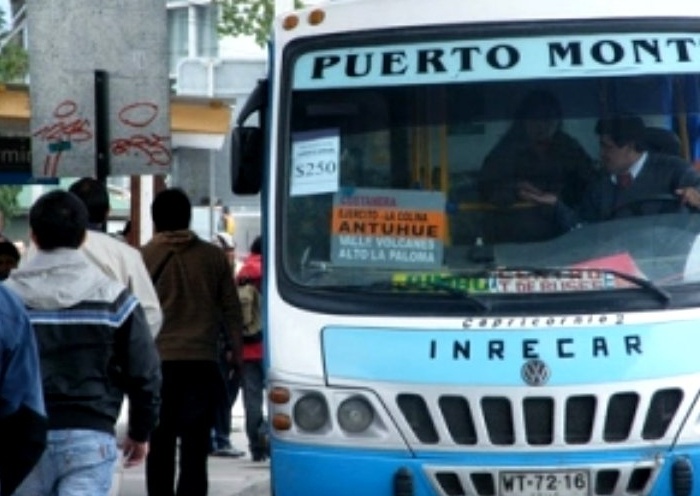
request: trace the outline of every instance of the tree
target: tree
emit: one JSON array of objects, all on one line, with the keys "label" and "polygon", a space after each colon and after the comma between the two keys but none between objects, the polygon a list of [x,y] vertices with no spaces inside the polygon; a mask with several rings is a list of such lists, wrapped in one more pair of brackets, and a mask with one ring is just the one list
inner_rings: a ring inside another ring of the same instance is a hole
[{"label": "tree", "polygon": [[29,68],[28,61],[28,54],[21,44],[11,38],[9,33],[5,30],[6,23],[5,18],[5,12],[0,9],[0,83],[4,83],[14,82],[22,79],[26,74]]},{"label": "tree", "polygon": [[[5,31],[6,24],[4,11],[0,8],[0,84],[3,84],[19,80],[24,77],[28,70],[28,55],[22,46],[13,40],[9,39],[9,33]],[[21,186],[16,186],[0,185],[0,209],[8,223],[18,210],[18,196],[21,191]]]},{"label": "tree", "polygon": [[[252,36],[259,46],[264,47],[269,37],[271,28],[275,13],[274,0],[217,0],[221,13],[218,29],[219,34],[237,37],[242,36]],[[305,5],[299,0],[294,0],[294,8],[298,9]]]}]

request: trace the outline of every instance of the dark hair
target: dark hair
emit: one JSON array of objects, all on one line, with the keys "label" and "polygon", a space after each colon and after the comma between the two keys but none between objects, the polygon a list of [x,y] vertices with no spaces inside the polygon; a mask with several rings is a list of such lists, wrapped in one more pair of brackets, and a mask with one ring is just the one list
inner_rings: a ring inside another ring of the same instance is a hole
[{"label": "dark hair", "polygon": [[132,222],[129,218],[125,223],[120,233],[122,236],[126,237],[131,233],[132,227]]},{"label": "dark hair", "polygon": [[259,234],[254,240],[251,245],[250,248],[250,252],[254,254],[261,254],[262,252],[262,242],[261,237]]},{"label": "dark hair", "polygon": [[20,253],[15,244],[7,240],[3,240],[5,241],[0,241],[0,255],[6,255],[12,257],[15,261],[19,261],[20,257]]},{"label": "dark hair", "polygon": [[552,93],[546,90],[534,90],[527,94],[519,104],[515,113],[516,120],[539,119],[551,119],[560,122],[562,118],[562,113],[560,103]]},{"label": "dark hair", "polygon": [[85,205],[87,209],[90,223],[102,225],[106,222],[110,210],[109,195],[105,184],[91,177],[84,177],[71,184],[68,191],[76,195]]},{"label": "dark hair", "polygon": [[88,212],[82,201],[75,194],[62,190],[54,190],[39,197],[29,210],[29,223],[36,242],[39,248],[43,250],[52,250],[58,248],[78,248],[83,243],[88,222]]},{"label": "dark hair", "polygon": [[638,151],[644,151],[646,148],[645,135],[646,127],[643,120],[639,116],[623,115],[617,115],[599,119],[594,130],[599,136],[608,135],[615,145],[619,147],[627,145],[632,145]]},{"label": "dark hair", "polygon": [[187,195],[181,188],[168,188],[158,193],[151,204],[151,214],[154,226],[156,232],[184,230],[189,228],[192,212],[191,213],[192,205]]}]

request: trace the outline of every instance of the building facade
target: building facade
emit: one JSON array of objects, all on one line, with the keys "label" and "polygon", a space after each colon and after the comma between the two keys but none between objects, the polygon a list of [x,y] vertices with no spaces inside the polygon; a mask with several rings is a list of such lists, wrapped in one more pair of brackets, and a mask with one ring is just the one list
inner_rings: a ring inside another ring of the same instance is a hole
[{"label": "building facade", "polygon": [[[249,55],[239,61],[235,52],[229,51],[222,59],[217,28],[219,14],[217,4],[211,0],[164,0],[167,8],[167,21],[170,88],[175,96],[210,98],[222,100],[234,108],[243,101],[257,78],[263,75],[266,60],[261,56],[256,60],[251,60]],[[231,206],[234,211],[241,210],[248,219],[252,211],[254,219],[259,211],[259,198],[248,198],[234,197],[230,190],[229,163],[229,140],[218,150],[184,148],[178,149],[170,177],[166,179],[167,184],[180,186],[186,189],[196,205],[212,210],[211,219],[215,217],[212,206],[218,202]],[[12,39],[28,46],[27,12],[25,0],[10,0],[11,13],[4,13]],[[108,182],[115,187],[129,190],[129,177],[109,177]],[[207,226],[199,226],[197,230],[204,236],[211,236],[213,221]],[[37,192],[22,193],[22,202],[30,205]],[[118,217],[127,218],[132,214],[118,209],[115,213]],[[239,242],[246,245],[250,236],[246,235]],[[28,78],[23,82],[29,84]]]}]

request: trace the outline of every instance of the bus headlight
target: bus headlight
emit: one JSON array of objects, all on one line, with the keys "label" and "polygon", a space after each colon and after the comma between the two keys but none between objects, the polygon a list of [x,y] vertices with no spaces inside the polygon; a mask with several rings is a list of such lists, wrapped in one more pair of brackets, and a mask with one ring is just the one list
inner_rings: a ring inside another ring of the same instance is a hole
[{"label": "bus headlight", "polygon": [[305,431],[312,432],[317,431],[324,427],[328,422],[329,418],[329,410],[325,399],[321,394],[312,393],[304,396],[295,404],[293,411],[293,417],[296,424],[299,428]]},{"label": "bus headlight", "polygon": [[340,426],[345,430],[351,433],[359,433],[365,431],[372,423],[374,419],[374,410],[367,400],[358,396],[345,399],[339,406],[337,414],[337,419]]}]

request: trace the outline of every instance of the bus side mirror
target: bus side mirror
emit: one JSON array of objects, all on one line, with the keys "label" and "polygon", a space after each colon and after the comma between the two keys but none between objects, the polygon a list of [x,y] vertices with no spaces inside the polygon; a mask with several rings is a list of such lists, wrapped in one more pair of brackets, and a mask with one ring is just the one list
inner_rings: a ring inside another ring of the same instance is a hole
[{"label": "bus side mirror", "polygon": [[233,130],[231,147],[231,171],[232,191],[239,195],[253,195],[259,193],[261,188],[264,157],[264,139],[262,129],[255,127],[238,126]]}]

